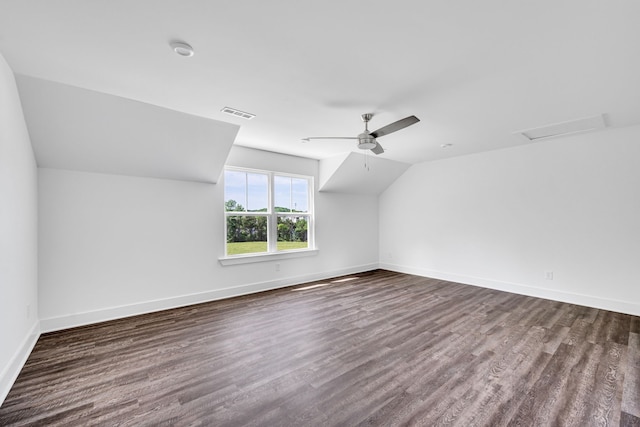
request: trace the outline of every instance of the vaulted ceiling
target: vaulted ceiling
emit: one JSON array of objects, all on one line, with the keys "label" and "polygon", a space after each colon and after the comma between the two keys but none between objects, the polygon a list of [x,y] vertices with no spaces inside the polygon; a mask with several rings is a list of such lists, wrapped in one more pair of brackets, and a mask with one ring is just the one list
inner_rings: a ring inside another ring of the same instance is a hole
[{"label": "vaulted ceiling", "polygon": [[[379,139],[387,152],[377,157],[408,164],[524,144],[515,131],[602,114],[610,127],[640,124],[640,59],[638,53],[640,2],[631,0],[589,1],[580,0],[506,1],[330,1],[312,2],[289,0],[266,2],[135,0],[84,1],[6,0],[0,1],[0,51],[17,75],[42,79],[126,98],[240,127],[234,144],[318,159],[336,158],[357,150],[352,140],[300,142],[303,137],[328,135],[355,136],[364,129],[359,115],[372,111],[371,130],[412,114],[421,118],[420,123]],[[168,47],[171,40],[182,40],[192,45],[196,55],[182,58]],[[227,105],[257,115],[249,121],[220,112]]]}]

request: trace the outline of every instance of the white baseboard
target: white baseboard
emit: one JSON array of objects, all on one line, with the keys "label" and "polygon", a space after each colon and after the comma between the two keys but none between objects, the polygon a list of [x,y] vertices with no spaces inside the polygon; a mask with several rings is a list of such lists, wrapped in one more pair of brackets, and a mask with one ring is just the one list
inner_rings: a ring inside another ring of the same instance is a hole
[{"label": "white baseboard", "polygon": [[522,284],[498,281],[490,279],[480,278],[449,273],[408,266],[385,263],[380,263],[379,268],[397,272],[415,275],[493,289],[524,295],[552,300],[601,309],[638,316],[640,316],[640,305],[625,301],[604,298],[587,295],[537,287]]},{"label": "white baseboard", "polygon": [[170,298],[150,301],[92,311],[49,318],[40,319],[40,327],[42,332],[49,332],[106,321],[173,308],[260,292],[339,276],[358,273],[379,268],[377,262],[343,269],[260,282],[228,288],[212,290],[200,293],[183,295]]},{"label": "white baseboard", "polygon": [[0,374],[0,405],[1,405],[11,389],[14,383],[32,351],[40,335],[40,329],[39,322],[35,322],[29,333],[24,339],[18,350],[14,355],[8,365],[4,367],[4,368]]}]

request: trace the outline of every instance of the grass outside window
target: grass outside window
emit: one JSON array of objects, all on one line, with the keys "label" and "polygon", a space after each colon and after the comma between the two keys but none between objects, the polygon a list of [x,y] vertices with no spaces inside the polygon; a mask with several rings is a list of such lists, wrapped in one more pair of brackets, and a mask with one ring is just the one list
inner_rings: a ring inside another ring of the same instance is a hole
[{"label": "grass outside window", "polygon": [[[267,242],[231,242],[227,244],[227,255],[238,255],[252,253],[267,253]],[[277,243],[277,250],[280,251],[303,249],[308,249],[308,242],[290,242],[282,241]]]}]

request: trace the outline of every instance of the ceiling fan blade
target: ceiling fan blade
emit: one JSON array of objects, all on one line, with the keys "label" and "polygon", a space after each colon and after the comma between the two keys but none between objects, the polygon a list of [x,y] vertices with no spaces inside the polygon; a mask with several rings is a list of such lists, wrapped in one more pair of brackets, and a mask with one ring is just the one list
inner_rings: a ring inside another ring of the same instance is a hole
[{"label": "ceiling fan blade", "polygon": [[381,128],[375,131],[370,133],[371,137],[377,138],[397,131],[416,123],[420,121],[416,116],[410,116],[403,119],[397,121]]},{"label": "ceiling fan blade", "polygon": [[378,155],[384,153],[384,150],[380,144],[376,142],[376,146],[370,150],[375,154]]},{"label": "ceiling fan blade", "polygon": [[305,137],[307,138],[302,138],[302,142],[309,142],[310,140],[327,139],[359,139],[356,137]]}]

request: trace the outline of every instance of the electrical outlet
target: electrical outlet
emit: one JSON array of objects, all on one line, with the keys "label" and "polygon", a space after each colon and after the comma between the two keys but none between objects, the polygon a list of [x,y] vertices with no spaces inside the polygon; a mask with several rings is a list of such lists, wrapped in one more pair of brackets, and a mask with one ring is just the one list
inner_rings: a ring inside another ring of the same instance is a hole
[{"label": "electrical outlet", "polygon": [[275,266],[275,271],[280,271],[280,263],[276,263]]},{"label": "electrical outlet", "polygon": [[553,271],[546,271],[545,274],[545,279],[548,280],[552,280],[554,279],[554,275]]},{"label": "electrical outlet", "polygon": [[26,306],[26,315],[27,319],[30,319],[31,315],[31,306],[32,305],[28,304]]}]

